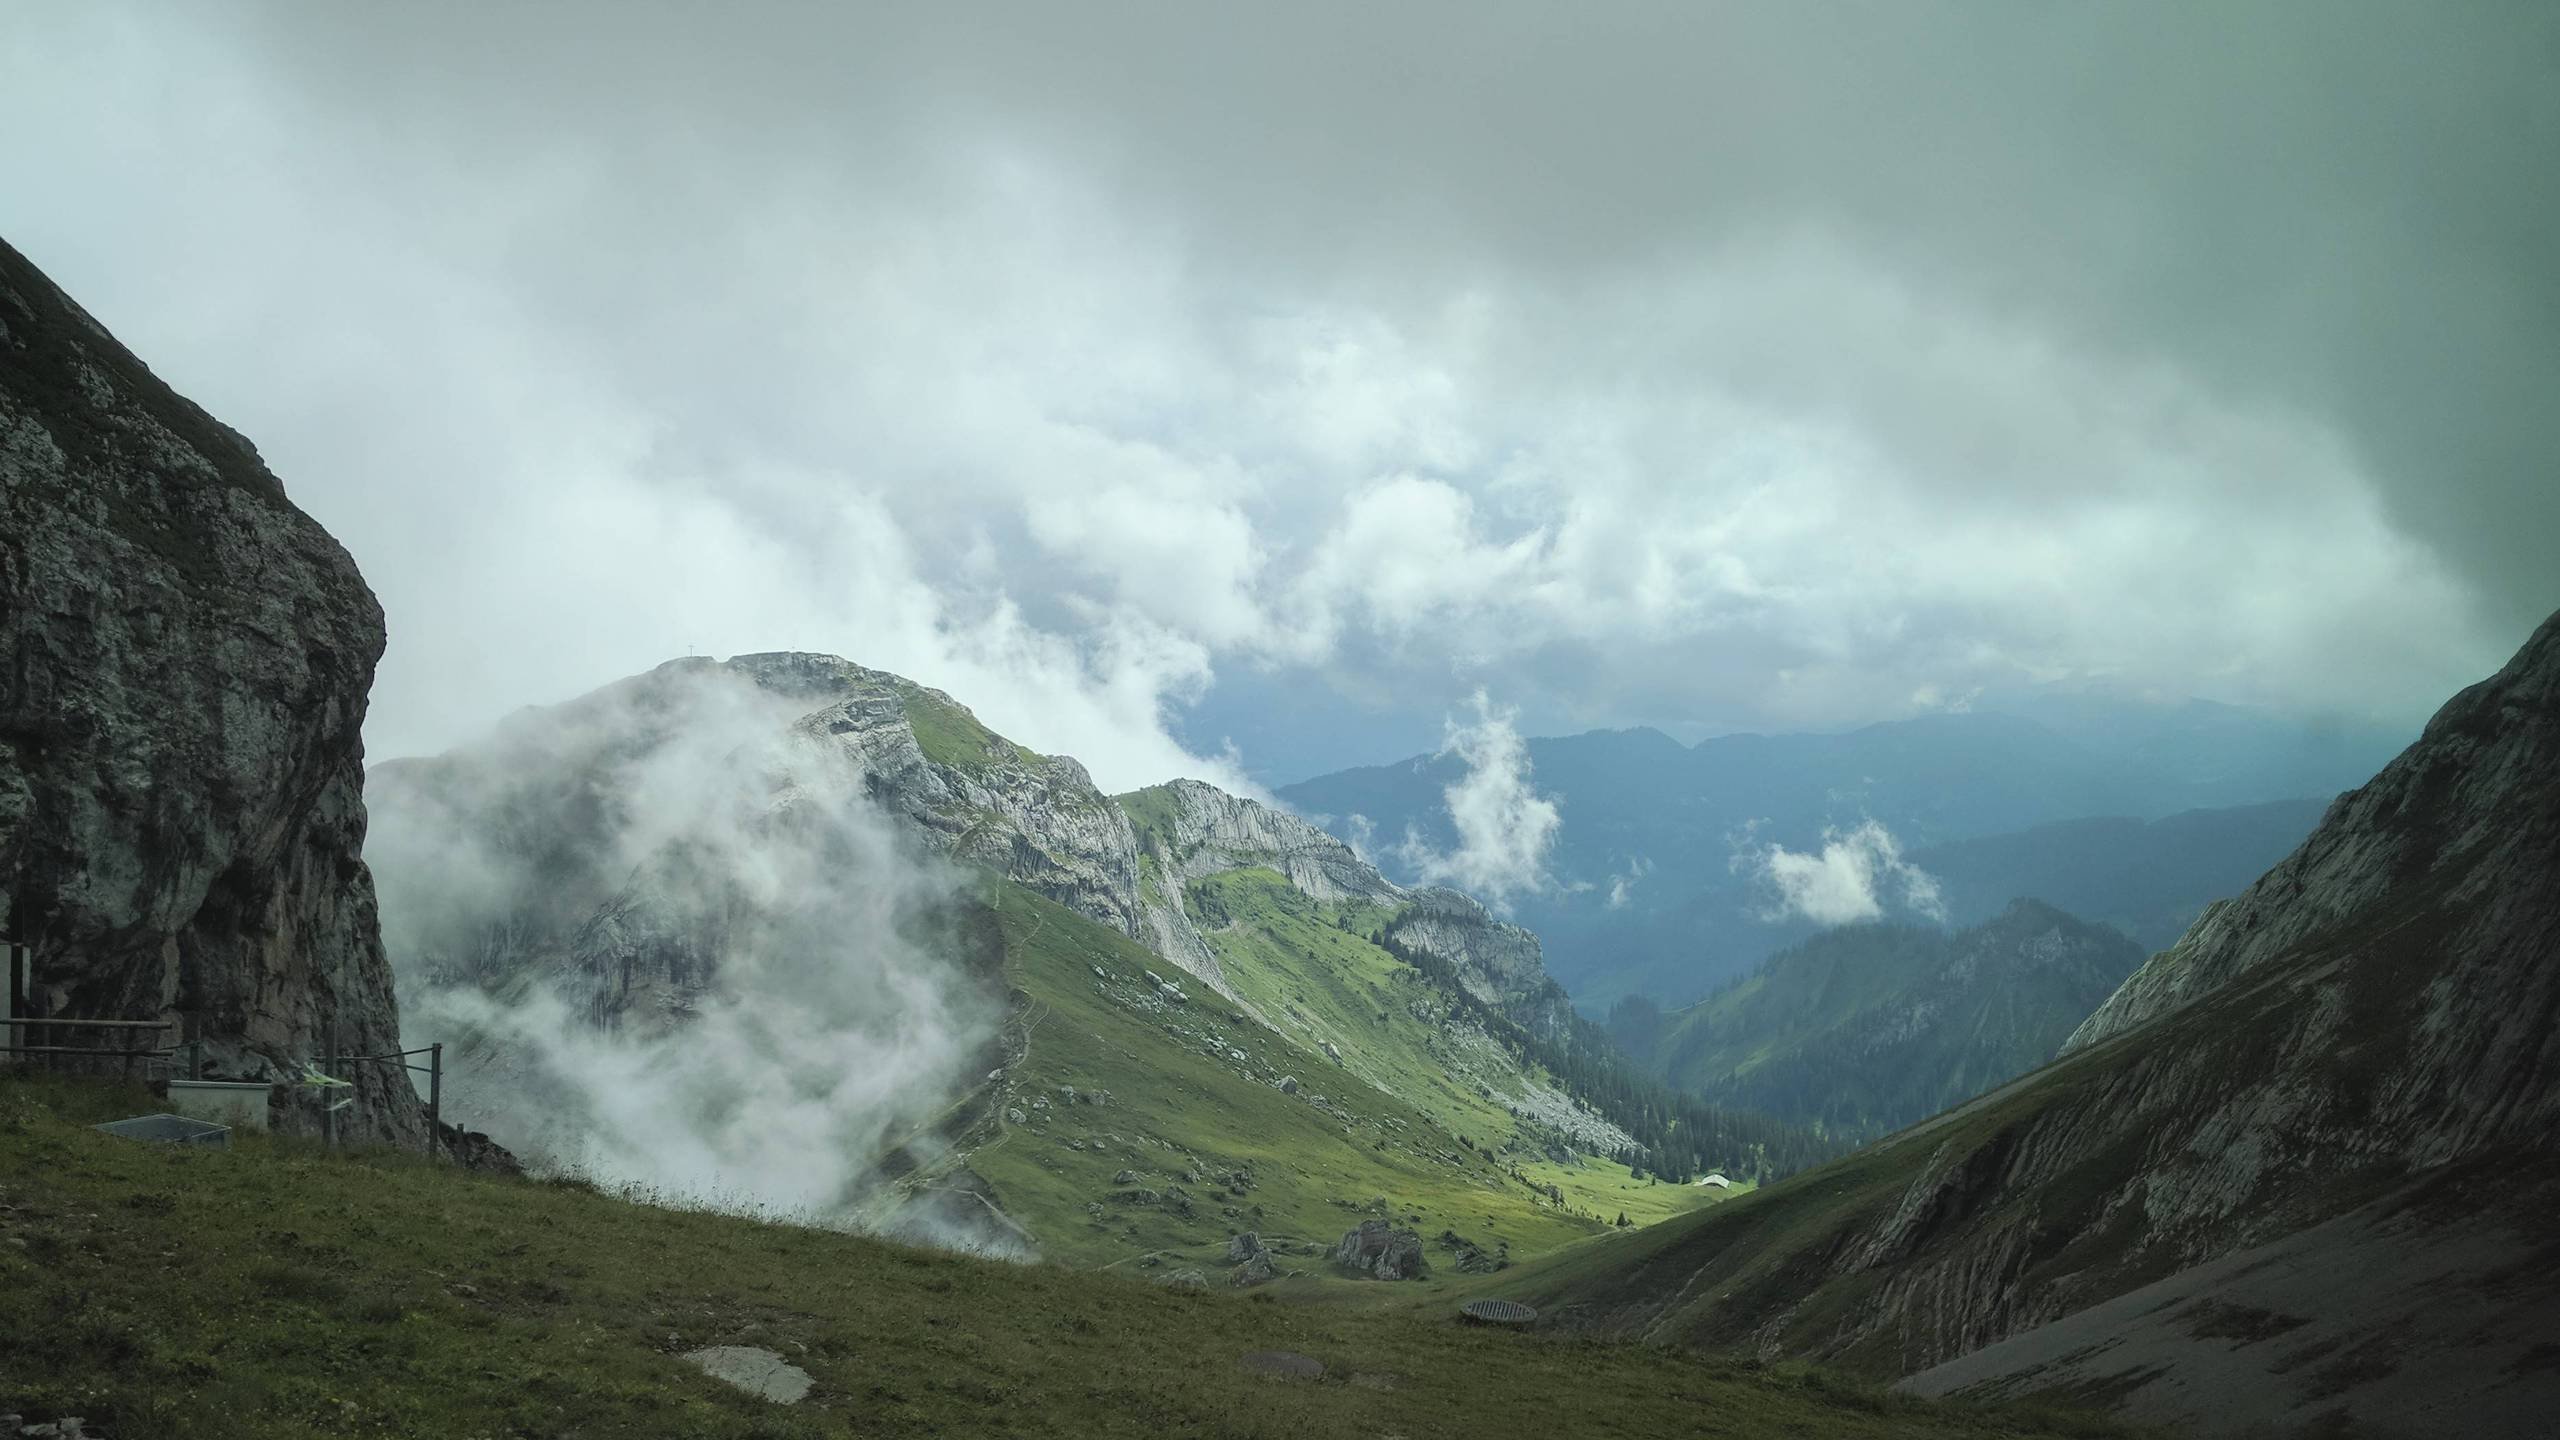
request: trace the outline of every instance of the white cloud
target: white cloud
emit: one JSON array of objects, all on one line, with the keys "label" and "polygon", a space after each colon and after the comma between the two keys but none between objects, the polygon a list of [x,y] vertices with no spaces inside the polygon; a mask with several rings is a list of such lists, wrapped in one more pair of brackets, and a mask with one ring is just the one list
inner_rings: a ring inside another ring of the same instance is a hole
[{"label": "white cloud", "polygon": [[1604,903],[1607,909],[1623,909],[1631,902],[1636,888],[1642,879],[1651,874],[1654,867],[1649,859],[1638,855],[1630,860],[1624,870],[1614,873],[1610,878]]},{"label": "white cloud", "polygon": [[1457,848],[1443,852],[1410,829],[1396,854],[1423,883],[1452,885],[1501,910],[1517,894],[1542,892],[1554,883],[1545,866],[1562,820],[1557,804],[1534,790],[1527,746],[1514,727],[1515,711],[1495,707],[1482,691],[1471,698],[1476,717],[1470,725],[1449,720],[1442,755],[1454,754],[1466,764],[1465,774],[1442,792]]},{"label": "white cloud", "polygon": [[1800,918],[1827,927],[1880,919],[1893,907],[1937,922],[1946,916],[1936,879],[1903,859],[1900,845],[1883,824],[1871,819],[1848,829],[1826,828],[1819,851],[1795,852],[1775,842],[1738,848],[1732,863],[1735,872],[1754,875],[1771,894],[1764,919]]}]

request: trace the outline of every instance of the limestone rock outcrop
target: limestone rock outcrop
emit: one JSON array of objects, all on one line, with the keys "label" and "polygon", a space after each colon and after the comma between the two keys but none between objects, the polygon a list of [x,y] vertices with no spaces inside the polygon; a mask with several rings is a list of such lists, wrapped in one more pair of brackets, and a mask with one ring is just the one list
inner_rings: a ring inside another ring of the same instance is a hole
[{"label": "limestone rock outcrop", "polygon": [[1122,809],[1136,819],[1146,870],[1141,879],[1143,938],[1156,951],[1223,992],[1232,994],[1213,950],[1205,942],[1182,900],[1186,885],[1218,874],[1253,867],[1273,868],[1302,893],[1323,903],[1362,901],[1391,906],[1402,903],[1405,893],[1339,840],[1299,818],[1195,780],[1182,779],[1119,798]]},{"label": "limestone rock outcrop", "polygon": [[1483,904],[1457,890],[1434,886],[1412,892],[1409,904],[1389,926],[1385,938],[1390,950],[1409,959],[1421,958],[1444,966],[1454,983],[1480,1002],[1543,1038],[1558,1039],[1570,1034],[1571,1004],[1564,991],[1550,979],[1544,968],[1541,943],[1532,931],[1497,919]]},{"label": "limestone rock outcrop", "polygon": [[[397,1048],[399,1028],[362,846],[367,832],[361,727],[385,632],[380,608],[346,551],[291,501],[249,441],[179,396],[13,249],[0,243],[0,782],[0,932],[33,947],[35,1007],[62,1016],[174,1021],[201,1043],[213,1073],[280,1078],[328,1049],[376,1054]],[[424,1116],[404,1075],[366,1066],[342,1122],[359,1136],[410,1143],[424,1138]]]},{"label": "limestone rock outcrop", "polygon": [[1336,1265],[1378,1280],[1391,1281],[1420,1278],[1427,1273],[1421,1238],[1416,1231],[1381,1220],[1364,1220],[1339,1241],[1331,1257]]}]

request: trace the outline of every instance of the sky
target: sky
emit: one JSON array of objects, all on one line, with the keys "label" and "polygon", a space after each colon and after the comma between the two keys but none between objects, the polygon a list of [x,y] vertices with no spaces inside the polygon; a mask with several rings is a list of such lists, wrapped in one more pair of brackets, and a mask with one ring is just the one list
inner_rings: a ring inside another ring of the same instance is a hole
[{"label": "sky", "polygon": [[1271,783],[1431,748],[1497,711],[1531,734],[1651,723],[1675,733],[1842,728],[2050,682],[2409,723],[2497,664],[2560,599],[2560,7],[2526,3],[1655,5],[276,5],[13,1],[0,11],[0,230],[178,388],[251,437],[297,499],[349,547],[385,604],[390,632],[367,733],[375,757],[427,752],[681,653],[826,650],[946,688],[1016,740],[1080,757],[1113,790],[1174,776]]}]

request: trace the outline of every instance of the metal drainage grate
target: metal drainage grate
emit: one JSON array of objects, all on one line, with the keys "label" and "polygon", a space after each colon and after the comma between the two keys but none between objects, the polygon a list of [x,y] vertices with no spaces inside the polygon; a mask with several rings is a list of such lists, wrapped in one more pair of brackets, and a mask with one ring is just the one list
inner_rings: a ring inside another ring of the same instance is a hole
[{"label": "metal drainage grate", "polygon": [[1536,1310],[1522,1303],[1505,1299],[1480,1299],[1467,1302],[1462,1308],[1462,1314],[1468,1319],[1479,1323],[1525,1327],[1536,1320]]},{"label": "metal drainage grate", "polygon": [[230,1127],[184,1116],[165,1113],[131,1118],[92,1127],[106,1133],[137,1139],[182,1144],[227,1147]]}]

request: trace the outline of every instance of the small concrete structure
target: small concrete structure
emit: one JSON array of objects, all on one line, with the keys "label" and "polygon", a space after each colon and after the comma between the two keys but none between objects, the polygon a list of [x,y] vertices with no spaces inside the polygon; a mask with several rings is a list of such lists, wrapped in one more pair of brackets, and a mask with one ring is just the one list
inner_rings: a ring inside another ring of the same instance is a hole
[{"label": "small concrete structure", "polygon": [[106,1133],[143,1140],[227,1148],[230,1127],[179,1115],[163,1113],[96,1125],[95,1129]]},{"label": "small concrete structure", "polygon": [[264,1133],[269,1129],[270,1084],[262,1082],[235,1082],[174,1079],[168,1082],[167,1098],[173,1113],[223,1125],[232,1129]]},{"label": "small concrete structure", "polygon": [[809,1391],[813,1382],[810,1374],[788,1363],[775,1352],[757,1347],[715,1346],[688,1352],[682,1357],[713,1377],[747,1392],[784,1405],[798,1403]]},{"label": "small concrete structure", "polygon": [[1713,1173],[1702,1177],[1693,1183],[1698,1187],[1710,1187],[1722,1189],[1731,1187],[1730,1179],[1719,1173]]}]

